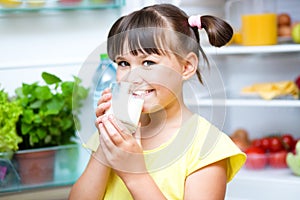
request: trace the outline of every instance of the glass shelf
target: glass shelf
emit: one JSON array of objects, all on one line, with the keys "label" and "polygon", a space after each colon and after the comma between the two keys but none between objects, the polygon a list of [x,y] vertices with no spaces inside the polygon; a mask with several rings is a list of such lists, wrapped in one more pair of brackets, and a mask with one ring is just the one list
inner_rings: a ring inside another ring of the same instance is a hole
[{"label": "glass shelf", "polygon": [[[250,170],[243,168],[238,173],[235,179],[229,183],[227,192],[228,200],[231,199],[285,199],[294,200],[299,199],[298,193],[300,185],[300,177],[292,174],[291,170],[289,168],[277,169],[268,168],[260,170]],[[242,187],[245,190],[241,190]]]},{"label": "glass shelf", "polygon": [[282,99],[276,100],[278,99],[272,100],[252,99],[213,99],[215,100],[209,99],[200,99],[199,102],[192,100],[186,100],[186,104],[192,106],[198,105],[201,106],[228,106],[232,107],[237,106],[257,107],[280,107],[284,108],[289,107],[296,107],[300,108],[300,100],[280,100]]},{"label": "glass shelf", "polygon": [[69,10],[90,9],[100,9],[117,8],[121,7],[125,4],[125,0],[0,0],[0,13],[18,12],[29,11],[36,11],[59,10]]},{"label": "glass shelf", "polygon": [[232,45],[224,47],[219,48],[213,47],[204,47],[205,52],[212,55],[224,55],[243,54],[251,54],[270,53],[285,53],[296,52],[300,52],[300,44],[287,43],[285,44],[281,44],[266,46],[246,46]]},{"label": "glass shelf", "polygon": [[[23,182],[18,169],[18,165],[15,159],[7,160],[5,165],[3,164],[4,162],[0,162],[0,169],[6,167],[5,173],[6,172],[5,176],[2,176],[1,182],[0,193],[0,197],[12,193],[32,190],[39,189],[59,187],[72,185],[78,178],[84,169],[87,162],[88,157],[88,152],[83,148],[81,144],[73,144],[69,145],[65,145],[54,147],[45,148],[48,150],[55,150],[55,156],[53,170],[53,178],[50,180],[31,184],[25,183],[21,183]],[[23,152],[30,151],[37,151],[36,150],[23,150]],[[0,159],[2,161],[5,159]]]},{"label": "glass shelf", "polygon": [[270,100],[266,100],[261,98],[257,95],[242,95],[235,92],[231,90],[226,90],[226,95],[223,99],[218,97],[222,97],[222,94],[216,91],[213,95],[207,92],[203,92],[198,94],[196,99],[187,98],[185,99],[185,103],[191,106],[196,106],[198,105],[203,107],[218,106],[241,107],[273,107],[286,108],[291,107],[300,108],[300,99],[295,99],[293,96],[289,95],[278,97]]}]

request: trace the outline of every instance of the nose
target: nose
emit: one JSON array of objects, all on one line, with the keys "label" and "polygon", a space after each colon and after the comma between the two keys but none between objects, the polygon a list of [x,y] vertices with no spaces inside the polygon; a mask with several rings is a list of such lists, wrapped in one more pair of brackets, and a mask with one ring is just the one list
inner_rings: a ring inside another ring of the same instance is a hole
[{"label": "nose", "polygon": [[143,75],[142,75],[143,73],[141,69],[141,67],[135,66],[131,66],[131,68],[124,77],[124,80],[123,81],[129,82],[134,84],[138,84],[137,85],[142,83],[144,79],[143,80]]}]

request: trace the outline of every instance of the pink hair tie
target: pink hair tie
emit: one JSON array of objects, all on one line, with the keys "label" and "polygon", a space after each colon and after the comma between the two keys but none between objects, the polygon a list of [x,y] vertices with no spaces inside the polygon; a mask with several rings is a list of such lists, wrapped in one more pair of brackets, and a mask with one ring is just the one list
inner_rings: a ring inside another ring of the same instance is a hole
[{"label": "pink hair tie", "polygon": [[188,18],[188,22],[191,27],[198,27],[198,29],[199,29],[203,28],[201,26],[201,16],[199,15],[193,15]]}]

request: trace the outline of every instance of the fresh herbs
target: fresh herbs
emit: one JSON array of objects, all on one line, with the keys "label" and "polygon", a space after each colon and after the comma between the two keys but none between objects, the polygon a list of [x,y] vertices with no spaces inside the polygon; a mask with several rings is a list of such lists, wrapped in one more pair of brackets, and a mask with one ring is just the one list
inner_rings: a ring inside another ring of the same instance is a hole
[{"label": "fresh herbs", "polygon": [[63,81],[55,75],[46,72],[42,72],[42,77],[46,84],[42,85],[37,82],[30,84],[23,83],[21,87],[16,89],[17,98],[22,106],[23,112],[17,123],[17,133],[23,138],[23,142],[19,145],[20,149],[28,149],[53,146],[73,143],[72,140],[76,135],[76,128],[79,124],[78,117],[83,101],[88,96],[88,89],[80,85],[82,81],[77,77],[73,76],[73,81]]}]

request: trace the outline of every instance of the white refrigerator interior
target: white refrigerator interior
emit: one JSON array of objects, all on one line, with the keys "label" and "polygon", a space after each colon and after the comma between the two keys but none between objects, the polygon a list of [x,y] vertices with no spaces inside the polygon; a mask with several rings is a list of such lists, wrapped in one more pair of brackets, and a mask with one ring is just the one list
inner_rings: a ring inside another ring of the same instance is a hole
[{"label": "white refrigerator interior", "polygon": [[[145,5],[157,2],[169,2],[167,1],[146,1],[128,0],[127,5],[121,9],[82,10],[63,12],[32,12],[0,14],[0,86],[13,95],[14,90],[24,82],[41,81],[41,72],[47,71],[65,79],[71,79],[73,75],[77,75],[85,61],[94,50],[105,42],[109,28],[116,19],[123,14]],[[241,127],[248,130],[251,138],[259,137],[272,133],[292,133],[295,137],[300,138],[300,100],[296,101],[289,98],[269,101],[265,101],[258,98],[249,98],[241,96],[239,92],[244,87],[253,83],[260,82],[288,80],[293,80],[300,75],[300,44],[282,44],[273,46],[245,48],[247,47],[227,47],[220,49],[205,47],[204,49],[213,60],[222,78],[226,94],[225,105],[225,120],[217,119],[217,125],[228,134]],[[253,171],[242,169],[233,181],[229,183],[227,192],[226,199],[290,199],[288,200],[299,199],[300,177],[294,176],[289,169],[267,169],[260,171]],[[208,5],[201,1],[173,1],[172,2],[182,6],[190,15],[208,9],[215,14],[222,16],[224,11],[220,5],[224,6],[225,0],[211,1],[212,2],[219,2],[214,5]],[[295,21],[300,21],[300,15],[299,11],[300,1],[296,0],[287,0],[283,1],[277,0],[278,6],[277,12],[289,12]],[[209,118],[213,116],[210,98],[204,98],[194,102],[189,102],[191,107],[195,106],[200,107],[199,112]],[[84,169],[88,154],[82,162]],[[221,106],[215,103],[216,109]]]}]

